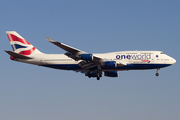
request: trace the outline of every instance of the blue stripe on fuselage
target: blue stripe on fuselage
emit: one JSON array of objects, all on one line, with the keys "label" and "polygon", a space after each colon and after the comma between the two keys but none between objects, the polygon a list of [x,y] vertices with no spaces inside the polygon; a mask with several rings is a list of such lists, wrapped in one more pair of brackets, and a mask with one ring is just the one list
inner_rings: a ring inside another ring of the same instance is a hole
[{"label": "blue stripe on fuselage", "polygon": [[122,69],[127,70],[125,69],[129,70],[133,70],[144,69],[154,69],[166,67],[172,65],[170,64],[128,64],[125,66],[119,67],[116,69],[120,69],[124,70]]},{"label": "blue stripe on fuselage", "polygon": [[82,70],[82,68],[77,64],[52,64],[54,65],[50,64],[52,65],[41,65],[43,66],[57,69],[68,70]]},{"label": "blue stripe on fuselage", "polygon": [[[139,70],[144,69],[154,69],[166,67],[172,65],[170,64],[126,64],[128,65],[114,68],[108,68],[102,67],[102,70],[108,70],[112,69],[113,70],[118,70],[116,71],[121,70],[136,70],[141,69]],[[56,64],[52,65],[43,65],[41,66],[53,68],[55,69],[68,70],[82,70],[82,68],[77,64]]]}]

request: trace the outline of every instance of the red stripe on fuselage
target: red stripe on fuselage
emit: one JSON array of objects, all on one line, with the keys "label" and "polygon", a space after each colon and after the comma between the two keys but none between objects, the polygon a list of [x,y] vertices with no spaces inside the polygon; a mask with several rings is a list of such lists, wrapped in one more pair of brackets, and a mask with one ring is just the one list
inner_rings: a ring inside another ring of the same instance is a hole
[{"label": "red stripe on fuselage", "polygon": [[143,62],[149,62],[151,60],[140,60]]}]

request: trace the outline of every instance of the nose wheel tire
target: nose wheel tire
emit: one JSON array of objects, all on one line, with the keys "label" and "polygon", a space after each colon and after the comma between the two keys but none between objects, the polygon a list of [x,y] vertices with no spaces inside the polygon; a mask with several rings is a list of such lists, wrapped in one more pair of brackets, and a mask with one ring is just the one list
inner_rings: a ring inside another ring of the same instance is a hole
[{"label": "nose wheel tire", "polygon": [[159,76],[159,73],[154,74],[157,76]]},{"label": "nose wheel tire", "polygon": [[159,76],[159,73],[158,73],[160,69],[157,69],[156,72],[156,74],[154,75]]}]

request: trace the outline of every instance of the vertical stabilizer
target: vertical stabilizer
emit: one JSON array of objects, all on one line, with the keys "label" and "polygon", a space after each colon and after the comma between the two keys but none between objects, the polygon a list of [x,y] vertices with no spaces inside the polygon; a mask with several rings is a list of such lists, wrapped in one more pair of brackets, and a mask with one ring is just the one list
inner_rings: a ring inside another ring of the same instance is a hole
[{"label": "vertical stabilizer", "polygon": [[42,53],[27,41],[21,36],[16,32],[14,31],[6,31],[6,33],[10,42],[11,45],[14,52],[22,55],[29,56],[35,54],[42,54]]}]

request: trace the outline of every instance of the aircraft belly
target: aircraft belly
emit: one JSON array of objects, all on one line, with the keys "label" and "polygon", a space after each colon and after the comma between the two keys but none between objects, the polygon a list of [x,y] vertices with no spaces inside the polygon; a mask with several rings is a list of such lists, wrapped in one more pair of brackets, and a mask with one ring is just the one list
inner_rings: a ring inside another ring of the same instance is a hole
[{"label": "aircraft belly", "polygon": [[103,71],[109,71],[113,70],[114,71],[129,70],[135,70],[150,69],[154,69],[166,67],[172,65],[170,64],[128,64],[125,66],[123,66],[110,69],[111,68],[102,68]]},{"label": "aircraft belly", "polygon": [[[146,69],[154,69],[166,67],[172,65],[170,64],[126,64],[128,65],[114,68],[108,68],[102,67],[102,71],[116,71],[127,70],[131,70]],[[42,66],[56,69],[69,70],[82,70],[82,68],[77,64],[49,64],[45,65],[42,65]]]},{"label": "aircraft belly", "polygon": [[154,69],[166,67],[172,65],[170,64],[133,64],[131,68],[132,69]]},{"label": "aircraft belly", "polygon": [[67,70],[81,70],[82,68],[77,64],[49,64],[45,65],[42,65],[42,66],[56,69]]}]

